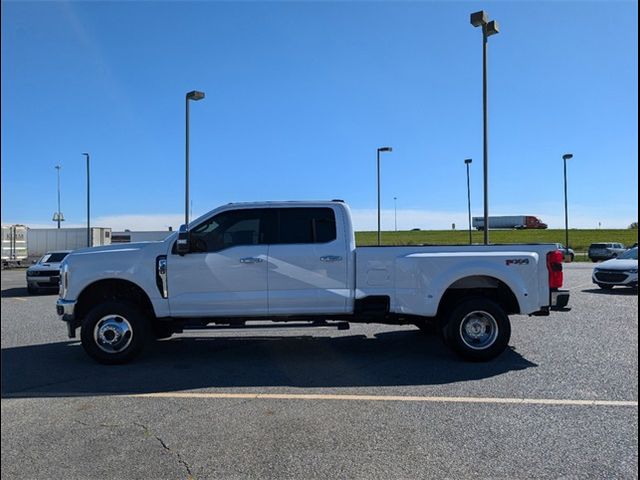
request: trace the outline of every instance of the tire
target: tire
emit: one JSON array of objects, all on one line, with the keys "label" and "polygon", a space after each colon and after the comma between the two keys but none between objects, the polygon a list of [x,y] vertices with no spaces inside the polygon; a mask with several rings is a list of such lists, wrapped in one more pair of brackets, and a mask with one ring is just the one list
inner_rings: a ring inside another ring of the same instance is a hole
[{"label": "tire", "polygon": [[27,288],[28,294],[33,295],[37,294],[39,293],[39,289],[35,287],[28,285]]},{"label": "tire", "polygon": [[614,287],[614,285],[604,284],[598,283],[598,285],[601,289],[606,290],[612,290]]},{"label": "tire", "polygon": [[81,343],[86,353],[101,364],[121,364],[129,362],[141,352],[150,338],[149,320],[143,315],[137,306],[117,301],[110,301],[98,305],[89,312],[82,322],[81,329]]},{"label": "tire", "polygon": [[575,255],[573,253],[571,254],[570,255],[570,262],[574,262]]},{"label": "tire", "polygon": [[452,311],[447,322],[443,329],[443,338],[445,343],[465,359],[473,361],[488,361],[500,355],[507,347],[510,339],[511,329],[509,318],[501,306],[490,300],[480,297],[467,299]]}]

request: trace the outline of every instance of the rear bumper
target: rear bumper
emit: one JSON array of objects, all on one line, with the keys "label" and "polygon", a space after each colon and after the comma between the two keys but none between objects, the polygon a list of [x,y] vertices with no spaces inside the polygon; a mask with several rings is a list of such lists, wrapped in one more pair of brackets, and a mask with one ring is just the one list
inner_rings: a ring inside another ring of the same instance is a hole
[{"label": "rear bumper", "polygon": [[551,295],[550,310],[565,310],[568,304],[570,296],[569,290],[556,289],[551,291]]}]

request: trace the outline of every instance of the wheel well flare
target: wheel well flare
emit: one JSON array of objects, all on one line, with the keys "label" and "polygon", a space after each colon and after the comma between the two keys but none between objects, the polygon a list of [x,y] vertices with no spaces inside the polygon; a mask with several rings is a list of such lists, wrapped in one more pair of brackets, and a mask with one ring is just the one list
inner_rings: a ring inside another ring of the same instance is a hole
[{"label": "wheel well flare", "polygon": [[502,281],[496,278],[488,276],[470,276],[458,280],[449,286],[443,295],[438,308],[438,315],[444,315],[452,309],[456,307],[460,302],[472,297],[481,297],[490,299],[502,307],[507,314],[516,314],[520,313],[520,307],[517,298],[509,286]]},{"label": "wheel well flare", "polygon": [[75,312],[77,320],[80,320],[95,306],[106,301],[121,301],[138,306],[142,311],[152,319],[155,315],[152,304],[146,292],[140,287],[131,281],[120,279],[103,279],[95,282],[87,286],[81,293],[78,298]]}]

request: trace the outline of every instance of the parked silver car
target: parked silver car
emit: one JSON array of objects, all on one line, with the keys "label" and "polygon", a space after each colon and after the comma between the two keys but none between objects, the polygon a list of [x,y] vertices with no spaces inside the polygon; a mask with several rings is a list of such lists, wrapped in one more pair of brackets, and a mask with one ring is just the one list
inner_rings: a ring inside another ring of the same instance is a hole
[{"label": "parked silver car", "polygon": [[48,252],[44,255],[36,262],[26,270],[27,288],[29,294],[33,294],[37,293],[42,289],[58,289],[60,278],[60,265],[62,261],[70,252],[70,250],[65,250],[61,251],[54,251]]},{"label": "parked silver car", "polygon": [[590,259],[594,262],[615,258],[619,255],[623,253],[627,250],[623,244],[614,242],[604,242],[600,243],[592,243],[588,250],[588,255]]},{"label": "parked silver car", "polygon": [[592,276],[593,283],[604,289],[611,289],[615,286],[623,286],[637,288],[638,284],[638,248],[636,247],[627,251],[616,258],[603,262],[594,268]]},{"label": "parked silver car", "polygon": [[563,254],[565,263],[566,262],[573,262],[575,257],[575,253],[573,249],[569,248],[565,248],[564,245],[560,243],[556,243],[556,246],[558,250],[560,250]]}]

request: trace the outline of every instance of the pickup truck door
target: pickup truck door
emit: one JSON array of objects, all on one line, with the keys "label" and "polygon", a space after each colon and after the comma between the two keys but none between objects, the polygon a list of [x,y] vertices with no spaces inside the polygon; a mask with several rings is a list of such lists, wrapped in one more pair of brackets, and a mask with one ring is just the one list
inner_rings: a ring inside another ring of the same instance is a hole
[{"label": "pickup truck door", "polygon": [[336,212],[332,207],[294,207],[276,209],[278,217],[278,232],[275,240],[269,247],[268,283],[269,287],[269,315],[336,314],[346,313],[350,292],[347,282],[347,271],[348,257],[343,222],[336,222]]},{"label": "pickup truck door", "polygon": [[192,316],[196,317],[219,316],[254,316],[266,315],[268,310],[267,283],[267,262],[269,229],[276,224],[268,219],[273,215],[271,209],[235,209],[221,212],[191,229],[190,243],[191,252],[182,256],[170,253],[167,260],[169,303],[171,316]]}]

